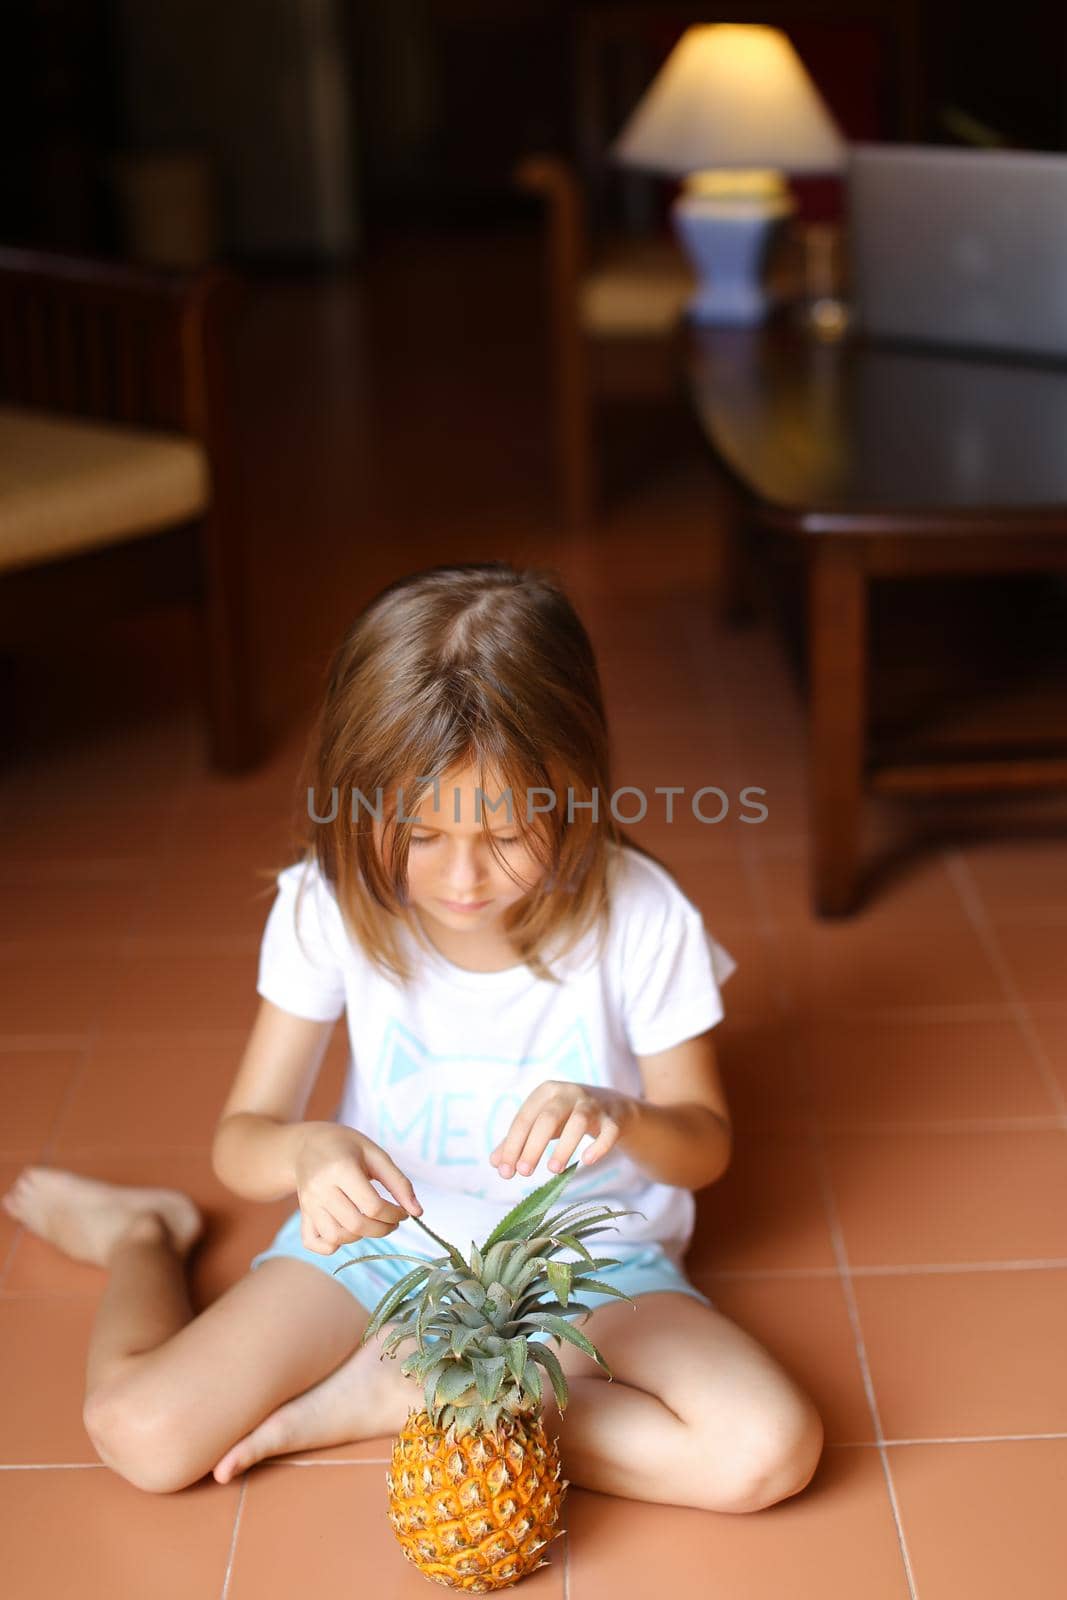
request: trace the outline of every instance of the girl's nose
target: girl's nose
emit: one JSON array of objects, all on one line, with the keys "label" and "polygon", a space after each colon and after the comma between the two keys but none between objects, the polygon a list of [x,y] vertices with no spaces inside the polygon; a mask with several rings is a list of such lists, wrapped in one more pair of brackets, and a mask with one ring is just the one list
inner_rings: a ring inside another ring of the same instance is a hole
[{"label": "girl's nose", "polygon": [[466,847],[458,843],[451,848],[445,873],[445,879],[450,891],[450,897],[460,899],[471,896],[471,890],[484,885],[487,881],[485,869],[480,854],[481,844],[472,844]]}]

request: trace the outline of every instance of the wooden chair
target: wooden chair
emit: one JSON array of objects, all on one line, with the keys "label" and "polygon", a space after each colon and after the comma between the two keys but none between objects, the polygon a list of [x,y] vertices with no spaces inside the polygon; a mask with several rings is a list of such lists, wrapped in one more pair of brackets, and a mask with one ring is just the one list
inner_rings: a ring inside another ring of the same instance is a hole
[{"label": "wooden chair", "polygon": [[[605,5],[581,13],[572,45],[575,102],[572,154],[533,152],[515,166],[515,183],[544,204],[552,424],[561,520],[573,532],[588,528],[602,500],[597,441],[597,392],[668,398],[678,386],[674,355],[677,330],[693,278],[667,227],[668,185],[645,175],[614,170],[607,155],[609,144],[687,25],[719,20],[712,10],[683,2],[676,5]],[[853,0],[835,19],[830,10],[815,20],[798,0],[767,0],[759,6],[738,0],[720,20],[769,22],[786,28],[849,138],[914,137],[918,123],[917,0]],[[841,200],[838,180],[798,180],[802,214],[782,235],[769,270],[784,287],[797,281],[805,222],[833,215]]]},{"label": "wooden chair", "polygon": [[546,218],[546,274],[549,315],[553,443],[561,519],[574,532],[587,529],[602,506],[595,395],[611,387],[626,393],[665,396],[676,386],[669,359],[670,345],[693,286],[692,274],[670,238],[619,240],[592,260],[584,196],[576,170],[561,157],[543,155],[526,158],[514,171],[517,185],[544,201]]},{"label": "wooden chair", "polygon": [[223,340],[237,303],[238,284],[228,273],[167,274],[111,263],[0,248],[0,641],[8,648],[100,624],[137,606],[178,598],[194,600],[202,624],[203,678],[211,765],[223,772],[239,772],[257,763],[262,748],[252,713],[243,615],[246,587],[240,518],[232,481],[231,455],[224,442]]}]

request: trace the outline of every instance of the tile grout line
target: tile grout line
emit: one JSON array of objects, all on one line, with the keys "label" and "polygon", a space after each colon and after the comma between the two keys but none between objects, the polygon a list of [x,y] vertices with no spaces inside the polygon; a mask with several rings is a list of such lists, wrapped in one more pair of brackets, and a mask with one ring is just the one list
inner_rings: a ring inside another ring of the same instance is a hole
[{"label": "tile grout line", "polygon": [[[804,1053],[801,1049],[793,1056],[792,1063],[802,1089],[806,1113],[808,1142],[815,1155],[819,1182],[836,1264],[836,1273],[845,1301],[866,1398],[876,1436],[873,1442],[879,1453],[909,1594],[912,1600],[919,1600],[899,1503],[868,1360],[843,1232],[836,1203],[814,1087],[806,1068]],[[765,891],[761,860],[753,850],[745,868],[753,874],[755,896],[761,919],[773,932],[777,949],[778,926]],[[792,992],[786,988],[787,1012],[792,1010]]]},{"label": "tile grout line", "polygon": [[[959,1262],[849,1265],[849,1277],[903,1276],[920,1274],[947,1275],[974,1272],[1026,1271],[1037,1270],[1067,1270],[1067,1258],[1024,1258],[1017,1260]],[[840,1276],[840,1267],[709,1268],[700,1272],[702,1280],[728,1279],[829,1278]]]},{"label": "tile grout line", "polygon": [[[874,1440],[826,1440],[825,1449],[874,1449],[944,1445],[998,1444],[1013,1442],[1067,1442],[1067,1432],[1044,1432],[967,1436],[891,1437]],[[306,1459],[294,1454],[283,1458],[267,1458],[264,1463],[272,1468],[320,1469],[389,1466],[389,1458],[344,1457],[325,1460]],[[103,1461],[89,1462],[0,1462],[0,1472],[61,1471],[113,1471]],[[234,1531],[231,1540],[231,1553],[235,1548],[238,1517],[244,1504],[242,1500],[235,1515]],[[250,1467],[242,1478],[242,1496],[249,1480]],[[564,1530],[563,1537],[565,1546],[569,1530]],[[226,1600],[225,1587],[219,1600]]]},{"label": "tile grout line", "polygon": [[227,1600],[234,1568],[240,1527],[248,1483],[248,1476],[247,1471],[243,1476],[231,1534],[231,1538],[220,1596],[220,1600]]},{"label": "tile grout line", "polygon": [[792,1060],[803,1090],[803,1098],[808,1109],[807,1143],[815,1155],[818,1179],[837,1269],[836,1273],[845,1302],[866,1400],[875,1432],[874,1447],[878,1449],[910,1600],[919,1600],[891,1464],[889,1458],[852,1279],[852,1274],[836,1199],[813,1083],[807,1070],[805,1054],[801,1049]]},{"label": "tile grout line", "polygon": [[[861,1371],[861,1377],[876,1436],[874,1443],[878,1450],[888,1493],[906,1579],[911,1600],[919,1600],[891,1465],[888,1457],[877,1399],[870,1370],[843,1232],[837,1207],[822,1133],[816,1120],[809,1137],[816,1156],[819,1180],[835,1258],[838,1264],[838,1274],[853,1334],[855,1350]],[[803,1076],[804,1068],[801,1062],[800,1071]]]},{"label": "tile grout line", "polygon": [[71,1101],[81,1084],[94,1055],[101,1033],[100,1023],[95,1023],[86,1036],[81,1056],[55,1114],[48,1134],[41,1148],[36,1166],[50,1164],[50,1153],[55,1147],[60,1129]]},{"label": "tile grout line", "polygon": [[1067,1099],[1050,1065],[1035,1029],[1028,1004],[1018,988],[973,875],[965,859],[958,850],[948,851],[946,865],[974,931],[982,943],[1026,1043],[1032,1062],[1056,1109],[1059,1127],[1067,1132]]}]

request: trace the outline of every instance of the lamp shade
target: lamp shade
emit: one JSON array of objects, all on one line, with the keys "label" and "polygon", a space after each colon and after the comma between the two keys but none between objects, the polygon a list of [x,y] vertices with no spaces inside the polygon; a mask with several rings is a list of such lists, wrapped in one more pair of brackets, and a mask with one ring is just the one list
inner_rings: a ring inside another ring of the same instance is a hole
[{"label": "lamp shade", "polygon": [[681,177],[709,168],[770,168],[794,174],[835,172],[844,168],[846,142],[788,38],[779,29],[763,25],[715,24],[690,28],[682,37],[612,145],[612,156],[621,163]]}]

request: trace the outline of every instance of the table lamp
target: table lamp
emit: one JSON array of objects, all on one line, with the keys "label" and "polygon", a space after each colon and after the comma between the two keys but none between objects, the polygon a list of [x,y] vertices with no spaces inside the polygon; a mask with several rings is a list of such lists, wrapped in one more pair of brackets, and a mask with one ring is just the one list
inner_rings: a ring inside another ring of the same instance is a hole
[{"label": "table lamp", "polygon": [[688,314],[699,324],[749,324],[763,321],[773,303],[760,281],[767,249],[775,228],[798,208],[782,174],[833,173],[844,168],[845,141],[788,38],[777,28],[763,25],[713,24],[688,28],[612,145],[611,156],[623,164],[684,178],[684,189],[672,207],[672,222],[699,280]]}]

